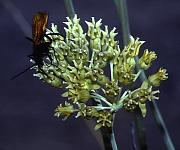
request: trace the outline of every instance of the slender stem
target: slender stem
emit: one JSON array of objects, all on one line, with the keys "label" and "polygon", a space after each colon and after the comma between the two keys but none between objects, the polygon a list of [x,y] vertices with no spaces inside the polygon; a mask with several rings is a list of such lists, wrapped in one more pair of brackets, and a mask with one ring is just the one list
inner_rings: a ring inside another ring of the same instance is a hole
[{"label": "slender stem", "polygon": [[[159,109],[156,103],[156,101],[152,101],[152,103],[150,103],[150,107],[153,113],[153,115],[155,119],[157,125],[162,135],[163,135],[164,141],[168,150],[173,150],[175,149],[170,136],[169,135],[168,131],[165,124]],[[127,45],[129,40],[130,32],[128,20],[128,16],[126,4],[126,0],[114,0],[115,2],[116,8],[117,6],[117,11],[121,21],[121,23],[123,34],[123,39],[124,45]],[[140,78],[140,79],[142,82],[147,79],[147,78],[144,71],[141,71]],[[139,71],[139,69],[137,65],[136,67],[136,71]],[[138,59],[138,55],[135,59],[137,63]]]},{"label": "slender stem", "polygon": [[114,63],[110,62],[110,67],[111,77],[111,81],[114,81],[114,79],[113,72],[114,74],[113,68],[113,64]]},{"label": "slender stem", "polygon": [[89,68],[91,68],[93,64],[95,52],[93,51],[91,56],[90,65],[89,63]]},{"label": "slender stem", "polygon": [[[110,135],[111,135],[111,145],[113,150],[118,150],[115,137],[114,132],[113,126],[114,124],[115,114],[113,114],[112,127]],[[111,77],[111,81],[115,81],[114,80],[113,71],[114,73],[113,68],[113,64],[114,63],[110,62],[110,67]],[[111,106],[112,106],[112,105],[111,104]]]},{"label": "slender stem", "polygon": [[150,102],[150,107],[152,111],[158,127],[160,131],[163,136],[166,146],[168,150],[175,150],[174,146],[172,142],[167,129],[163,119],[160,112],[156,102],[154,101],[153,100],[151,104]]},{"label": "slender stem", "polygon": [[[130,40],[130,31],[129,24],[128,13],[126,4],[126,0],[114,0],[117,10],[117,12],[119,16],[120,22],[121,20],[121,24],[123,35],[123,40],[124,46],[128,44]],[[141,139],[143,138],[141,137],[145,137],[143,130],[143,126],[141,122],[138,118],[137,114],[135,114],[134,119],[135,117],[134,121],[136,126],[137,135],[136,133],[137,137],[137,138],[140,148],[145,147],[143,146],[147,144],[143,144],[146,143],[146,141],[142,141],[144,142],[142,143]]]},{"label": "slender stem", "polygon": [[72,0],[64,0],[65,7],[68,15],[70,18],[73,18],[75,14],[75,11],[73,5]]},{"label": "slender stem", "polygon": [[128,13],[126,4],[126,0],[114,0],[116,7],[119,18],[121,22],[121,24],[123,35],[123,40],[124,46],[128,44],[130,39],[130,30],[128,17]]},{"label": "slender stem", "polygon": [[113,122],[112,127],[111,140],[112,149],[114,150],[118,150],[118,147],[117,146],[115,137],[114,132],[113,125],[114,127],[115,112],[113,115],[113,120],[112,124]]},{"label": "slender stem", "polygon": [[107,109],[111,110],[111,107],[107,107],[99,106],[91,106],[94,108],[98,110],[106,110],[104,109],[109,110]]},{"label": "slender stem", "polygon": [[[157,101],[154,101],[150,102],[150,108],[153,114],[153,116],[155,120],[156,124],[160,131],[163,137],[165,144],[167,148],[167,150],[175,150],[175,148],[171,138],[168,131],[165,123],[160,111],[156,102]],[[140,79],[143,83],[144,80],[147,80],[147,77],[144,71],[141,71],[140,78]],[[139,66],[137,64],[136,69],[136,70],[140,70]],[[135,61],[138,62],[139,58],[137,57],[136,56]]]},{"label": "slender stem", "polygon": [[107,104],[107,105],[111,107],[113,105],[111,103],[106,100],[106,98],[95,92],[94,91],[91,95],[91,98],[92,96],[95,100],[96,98],[102,101]]},{"label": "slender stem", "polygon": [[113,128],[112,129],[111,137],[111,141],[112,149],[114,150],[118,150],[116,142]]},{"label": "slender stem", "polygon": [[110,127],[105,127],[101,128],[101,132],[103,136],[104,146],[105,146],[105,150],[118,150],[118,149],[115,138],[113,127],[114,122],[115,114],[113,114],[113,119],[112,124],[113,122],[112,127],[108,128]]}]

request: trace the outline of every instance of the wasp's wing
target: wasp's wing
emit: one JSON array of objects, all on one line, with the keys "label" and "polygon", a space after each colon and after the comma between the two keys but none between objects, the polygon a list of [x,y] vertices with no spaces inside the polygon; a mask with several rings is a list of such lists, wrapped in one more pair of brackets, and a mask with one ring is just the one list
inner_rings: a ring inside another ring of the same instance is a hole
[{"label": "wasp's wing", "polygon": [[33,16],[33,20],[32,31],[32,37],[35,45],[39,45],[41,43],[42,39],[42,38],[44,35],[45,30],[47,25],[48,18],[48,14],[45,12],[39,12]]}]

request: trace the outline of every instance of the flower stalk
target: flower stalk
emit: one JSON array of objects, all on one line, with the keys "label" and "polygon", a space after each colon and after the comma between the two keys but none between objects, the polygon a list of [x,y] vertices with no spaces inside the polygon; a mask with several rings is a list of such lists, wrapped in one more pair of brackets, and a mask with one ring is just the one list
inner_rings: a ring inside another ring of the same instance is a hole
[{"label": "flower stalk", "polygon": [[72,0],[64,0],[65,7],[68,15],[70,18],[73,18],[75,14],[74,6],[73,5]]},{"label": "flower stalk", "polygon": [[[130,29],[129,25],[128,12],[126,4],[126,0],[114,0],[117,10],[121,23],[123,35],[123,39],[124,45],[127,45],[129,41],[130,37]],[[165,123],[155,100],[150,103],[150,107],[153,113],[153,115],[155,119],[157,125],[162,135],[163,135],[164,141],[168,150],[173,150],[175,149],[168,131],[166,127]],[[139,122],[141,121],[135,116],[137,124],[141,124],[141,125],[138,125],[141,133],[138,134],[143,137],[145,136],[142,131],[143,131],[140,126],[142,126],[143,125]],[[140,80],[143,82],[147,80],[146,74],[143,70],[140,75]],[[150,55],[152,56],[147,60],[151,62],[151,60],[156,59],[156,55],[152,52],[153,53],[149,54]],[[137,62],[141,62],[139,63],[143,64],[141,61],[143,58],[142,56],[139,61],[139,57],[137,55],[135,58],[136,63]],[[145,140],[143,144],[140,144],[141,149],[145,149],[143,148],[144,146],[142,145],[147,145]],[[139,67],[139,65],[137,65],[136,68],[137,71],[141,69],[143,67]],[[148,51],[145,51],[144,56],[145,58],[145,55],[149,55],[148,54]],[[144,65],[144,69],[149,66],[145,65],[147,64],[145,62]],[[141,137],[138,138],[142,139]],[[157,85],[159,85],[158,82]],[[141,143],[141,141],[138,142]]]}]

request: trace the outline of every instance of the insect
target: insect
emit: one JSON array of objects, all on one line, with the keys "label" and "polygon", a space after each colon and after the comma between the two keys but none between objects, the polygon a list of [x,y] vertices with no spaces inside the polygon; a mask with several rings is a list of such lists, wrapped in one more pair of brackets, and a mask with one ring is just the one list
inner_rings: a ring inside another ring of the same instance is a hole
[{"label": "insect", "polygon": [[[45,31],[47,26],[48,18],[48,14],[45,12],[39,12],[33,16],[32,33],[32,39],[28,37],[26,37],[26,39],[32,42],[33,46],[33,50],[32,54],[31,54],[27,56],[35,62],[32,66],[31,66],[26,69],[18,74],[12,77],[11,79],[15,79],[16,78],[30,69],[35,66],[37,66],[40,71],[44,72],[42,69],[42,67],[44,63],[44,58],[47,57],[49,58],[52,63],[52,59],[51,56],[49,52],[50,49],[53,49],[53,47],[51,47],[52,39],[48,36],[51,35],[59,35],[59,33],[54,33],[46,34]],[[44,41],[44,37],[45,37],[49,40],[48,42]]]}]

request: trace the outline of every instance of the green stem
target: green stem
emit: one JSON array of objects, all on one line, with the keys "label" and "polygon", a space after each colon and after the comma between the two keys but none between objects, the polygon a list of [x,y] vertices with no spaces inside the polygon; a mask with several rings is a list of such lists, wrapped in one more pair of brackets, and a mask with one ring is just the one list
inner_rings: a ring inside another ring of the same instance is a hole
[{"label": "green stem", "polygon": [[112,129],[111,137],[111,141],[112,149],[114,150],[118,150],[115,138],[114,131],[113,125],[114,127],[115,112],[113,115]]},{"label": "green stem", "polygon": [[166,146],[168,150],[175,150],[174,146],[170,137],[167,129],[161,114],[158,107],[156,102],[154,101],[153,100],[151,104],[150,102],[150,107],[152,111],[157,125],[160,131],[163,136]]},{"label": "green stem", "polygon": [[92,95],[91,93],[91,97],[95,98],[93,99],[98,99],[102,101],[107,104],[107,105],[111,107],[113,105],[111,103],[107,101],[105,97],[102,96],[96,92],[93,91]]},{"label": "green stem", "polygon": [[112,149],[114,150],[118,150],[116,142],[113,128],[112,129],[111,137],[111,141]]},{"label": "green stem", "polygon": [[123,34],[123,40],[124,46],[128,44],[130,39],[130,29],[129,24],[128,13],[126,4],[126,0],[114,0],[116,7],[119,18],[121,22],[121,26]]},{"label": "green stem", "polygon": [[[173,150],[175,149],[170,136],[169,135],[168,131],[165,124],[159,109],[156,103],[156,101],[152,101],[152,103],[150,103],[150,107],[153,113],[153,115],[155,119],[157,125],[162,135],[163,135],[164,141],[168,150]],[[129,41],[130,32],[128,20],[128,14],[126,4],[126,0],[114,0],[115,2],[116,8],[117,6],[117,11],[121,21],[121,23],[123,34],[123,39],[124,45],[127,45]],[[142,82],[147,79],[147,78],[144,71],[142,71],[140,75],[140,79]],[[136,62],[139,60],[138,56],[135,58]],[[139,69],[137,65],[136,67],[136,71],[139,71]]]},{"label": "green stem", "polygon": [[[126,2],[125,0],[114,0],[117,10],[117,12],[119,16],[119,18],[121,22],[121,26],[123,34],[123,40],[124,46],[128,44],[130,39],[130,30],[129,26],[128,13],[127,9]],[[143,131],[145,131],[142,129],[144,129],[140,119],[139,120],[137,114],[135,114],[134,117],[135,127],[136,125],[137,138],[139,145],[141,149],[142,150],[143,150],[144,145],[146,145],[146,141],[145,140],[141,141],[141,138],[142,140],[144,136],[145,138],[145,135]]]},{"label": "green stem", "polygon": [[70,18],[73,18],[75,14],[75,11],[73,5],[72,0],[64,0],[65,7],[68,15]]}]

